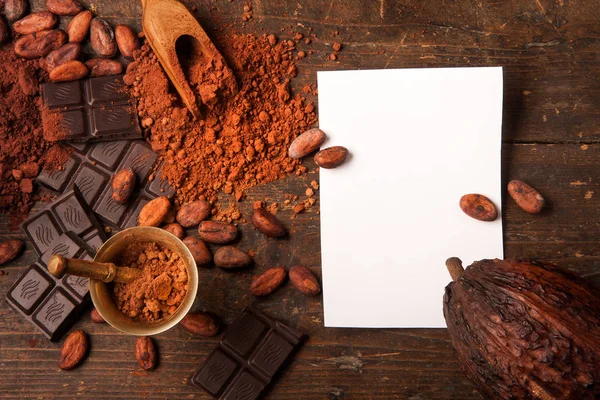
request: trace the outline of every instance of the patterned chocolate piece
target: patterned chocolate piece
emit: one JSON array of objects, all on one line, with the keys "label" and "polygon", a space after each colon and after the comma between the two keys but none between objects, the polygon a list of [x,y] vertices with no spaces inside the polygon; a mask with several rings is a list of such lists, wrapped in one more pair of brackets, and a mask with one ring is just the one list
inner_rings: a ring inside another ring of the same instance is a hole
[{"label": "patterned chocolate piece", "polygon": [[42,89],[43,100],[46,107],[53,112],[61,115],[59,122],[66,136],[60,139],[73,142],[102,141],[117,139],[135,139],[142,138],[142,133],[138,123],[136,112],[135,103],[124,90],[122,75],[114,76],[97,77],[88,79],[68,82],[55,82],[43,84]]},{"label": "patterned chocolate piece", "polygon": [[285,363],[301,344],[303,334],[283,324],[272,320],[263,314],[250,307],[244,310],[223,336],[218,346],[199,369],[188,380],[190,385],[204,390],[210,394],[216,399],[225,400],[253,400],[258,399],[265,388],[272,382],[278,371],[283,368]]}]

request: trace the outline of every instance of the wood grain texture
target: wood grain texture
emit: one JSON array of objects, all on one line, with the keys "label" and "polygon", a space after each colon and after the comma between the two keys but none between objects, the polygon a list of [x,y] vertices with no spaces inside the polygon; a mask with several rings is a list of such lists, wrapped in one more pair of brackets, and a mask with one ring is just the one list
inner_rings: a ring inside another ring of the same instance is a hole
[{"label": "wood grain texture", "polygon": [[[255,34],[274,33],[287,40],[294,30],[306,33],[309,26],[317,36],[310,45],[298,47],[315,53],[300,62],[294,89],[316,81],[316,70],[468,66],[504,66],[505,85],[503,140],[503,182],[518,178],[534,186],[548,200],[548,209],[537,216],[524,213],[506,196],[503,213],[506,256],[555,261],[600,283],[599,222],[600,188],[596,178],[600,165],[600,14],[600,1],[570,2],[559,0],[467,2],[330,0],[326,1],[253,0],[253,21],[234,29]],[[471,400],[482,398],[460,371],[445,329],[323,329],[322,299],[303,297],[288,283],[267,298],[255,300],[248,290],[253,275],[273,266],[306,265],[320,278],[320,248],[318,205],[294,218],[288,207],[277,214],[290,232],[290,240],[267,239],[248,224],[241,225],[240,248],[256,251],[256,266],[243,272],[228,272],[216,268],[200,270],[201,287],[194,309],[211,311],[230,324],[241,309],[252,302],[267,313],[307,332],[310,338],[268,396],[273,399],[450,399]],[[155,372],[139,370],[133,352],[135,338],[120,334],[105,324],[93,324],[87,314],[73,327],[90,333],[91,353],[83,365],[70,372],[60,371],[56,362],[61,344],[49,342],[7,305],[4,296],[24,267],[36,259],[30,244],[22,256],[1,269],[7,273],[0,278],[0,398],[175,399],[184,398],[209,399],[207,395],[184,384],[186,379],[215,346],[217,339],[195,338],[179,327],[156,337],[161,362]],[[219,44],[219,36],[231,33],[233,28],[213,29],[234,21],[240,24],[245,1],[186,1],[210,36]],[[283,203],[286,193],[302,195],[312,180],[319,180],[313,162],[306,162],[310,173],[253,189],[240,207],[248,220],[255,200]],[[103,0],[85,4],[112,24],[125,23],[139,31],[141,10],[140,3]],[[25,237],[8,229],[7,216],[0,218],[1,238]],[[327,61],[333,42],[341,42],[344,47],[336,62]],[[33,10],[43,10],[43,0],[34,0]]]}]

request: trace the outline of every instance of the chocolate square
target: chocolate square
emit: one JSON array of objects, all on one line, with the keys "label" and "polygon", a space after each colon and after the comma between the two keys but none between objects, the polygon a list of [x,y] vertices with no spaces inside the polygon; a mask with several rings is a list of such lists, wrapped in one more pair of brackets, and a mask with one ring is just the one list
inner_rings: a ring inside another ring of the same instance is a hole
[{"label": "chocolate square", "polygon": [[63,289],[57,287],[53,290],[37,309],[32,317],[37,326],[43,330],[48,336],[53,337],[64,332],[64,331],[70,324],[70,317],[78,305]]},{"label": "chocolate square", "polygon": [[260,381],[247,371],[243,371],[230,387],[228,391],[221,397],[221,400],[253,400],[258,399],[266,384]]},{"label": "chocolate square", "polygon": [[41,266],[34,264],[29,267],[25,272],[15,283],[7,295],[9,299],[15,305],[25,314],[30,315],[48,293],[55,285],[48,275],[41,271]]},{"label": "chocolate square", "polygon": [[241,315],[227,331],[224,335],[222,341],[223,345],[243,357],[244,356],[248,355],[262,337],[264,332],[268,329],[268,326],[255,316],[248,312],[243,312]]},{"label": "chocolate square", "polygon": [[238,367],[236,362],[221,351],[215,350],[206,361],[203,368],[200,369],[191,379],[198,384],[202,384],[207,391],[214,395],[220,392],[224,386],[233,376]]},{"label": "chocolate square", "polygon": [[259,369],[265,374],[270,377],[274,375],[294,349],[293,345],[276,331],[271,330],[261,346],[257,348],[249,360],[249,363]]}]

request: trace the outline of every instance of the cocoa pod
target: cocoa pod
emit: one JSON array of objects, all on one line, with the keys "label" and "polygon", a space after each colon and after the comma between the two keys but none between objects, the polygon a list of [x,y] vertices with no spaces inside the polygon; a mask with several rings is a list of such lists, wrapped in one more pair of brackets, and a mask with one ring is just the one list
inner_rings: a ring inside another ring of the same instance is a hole
[{"label": "cocoa pod", "polygon": [[195,261],[197,266],[205,266],[211,263],[212,259],[212,255],[209,249],[204,242],[192,236],[189,236],[182,240],[187,247],[190,251]]},{"label": "cocoa pod", "polygon": [[86,357],[89,347],[89,340],[87,334],[80,330],[72,332],[68,335],[61,349],[58,361],[58,366],[63,370],[70,370],[76,367]]},{"label": "cocoa pod", "polygon": [[[19,166],[19,170],[22,171],[24,176],[28,178],[36,178],[40,171],[40,167],[38,163],[36,162],[27,162]],[[37,83],[37,78],[36,81]]]},{"label": "cocoa pod", "polygon": [[162,229],[166,230],[180,239],[182,239],[185,237],[185,233],[183,229],[180,224],[173,222],[175,223],[170,223],[164,226],[163,227]]},{"label": "cocoa pod", "polygon": [[2,44],[10,39],[11,35],[10,29],[4,20],[2,16],[0,16],[0,44]]},{"label": "cocoa pod", "polygon": [[129,169],[123,169],[116,172],[113,178],[112,185],[112,189],[113,191],[112,196],[113,200],[120,204],[125,204],[129,199],[135,187],[136,181],[136,176],[132,169],[128,168]]},{"label": "cocoa pod", "polygon": [[51,70],[50,75],[49,73],[50,80],[57,82],[60,81],[72,81],[76,80],[81,79],[88,75],[88,69],[86,65],[81,62],[77,60],[72,60],[66,62]]},{"label": "cocoa pod", "polygon": [[110,25],[104,20],[96,17],[91,21],[90,36],[90,40],[92,48],[100,57],[111,58],[117,54],[117,46],[114,31]]},{"label": "cocoa pod", "polygon": [[158,360],[157,353],[155,345],[153,341],[150,337],[146,336],[141,337],[137,338],[134,349],[135,357],[140,367],[146,370],[151,370],[155,368]]},{"label": "cocoa pod", "polygon": [[28,4],[27,0],[5,0],[3,13],[6,18],[10,23],[16,21],[24,16],[28,8]]},{"label": "cocoa pod", "polygon": [[[25,65],[19,68],[19,72],[18,79],[19,85],[23,94],[30,96],[37,95],[39,91],[39,84],[35,69],[29,65]],[[37,176],[37,174],[34,176],[33,177]],[[38,171],[39,173],[39,166]]]},{"label": "cocoa pod", "polygon": [[322,168],[329,169],[335,168],[343,164],[346,159],[348,155],[348,151],[345,147],[341,146],[334,146],[320,151],[314,156],[314,160],[317,165]]},{"label": "cocoa pod", "polygon": [[17,21],[13,25],[13,29],[18,33],[24,35],[42,31],[50,29],[54,27],[57,23],[57,19],[55,15],[50,12],[46,11],[41,12],[33,13]]},{"label": "cocoa pod", "polygon": [[77,14],[69,23],[66,30],[68,37],[69,42],[75,43],[79,43],[84,41],[90,31],[90,27],[93,16],[92,11],[86,10]]},{"label": "cocoa pod", "polygon": [[249,265],[252,261],[251,257],[240,249],[230,246],[220,247],[215,253],[214,256],[214,263],[219,267],[226,269],[245,267]]},{"label": "cocoa pod", "polygon": [[202,200],[198,200],[186,204],[182,206],[179,210],[176,215],[176,220],[181,226],[185,228],[192,227],[199,224],[202,221],[210,216],[212,207],[210,203]]},{"label": "cocoa pod", "polygon": [[254,210],[252,217],[252,222],[255,228],[267,236],[275,238],[281,238],[286,236],[286,231],[284,227],[278,219],[273,215],[265,209],[261,207]]},{"label": "cocoa pod", "polygon": [[309,296],[313,296],[317,294],[321,291],[321,287],[313,273],[309,269],[304,266],[293,266],[289,271],[289,277],[294,286],[304,294]]},{"label": "cocoa pod", "polygon": [[121,74],[123,69],[123,65],[117,60],[108,59],[102,58],[96,58],[88,60],[85,64],[89,67],[90,72],[90,77],[95,77]]},{"label": "cocoa pod", "polygon": [[210,337],[214,336],[218,333],[220,328],[218,323],[216,319],[210,315],[205,313],[195,312],[197,313],[188,313],[179,323],[185,330],[192,334],[206,337]]},{"label": "cocoa pod", "polygon": [[90,317],[93,323],[106,323],[106,321],[104,319],[97,310],[98,309],[93,308],[90,313]]},{"label": "cocoa pod", "polygon": [[82,46],[78,43],[67,43],[59,48],[49,53],[43,60],[41,65],[46,71],[50,73],[54,69],[59,66],[69,61],[76,60],[81,56],[82,52]]},{"label": "cocoa pod", "polygon": [[82,4],[77,0],[46,0],[45,4],[47,9],[53,13],[57,15],[64,16],[73,16],[77,14],[83,10]]},{"label": "cocoa pod", "polygon": [[66,33],[60,29],[56,29],[54,30],[47,30],[19,37],[14,43],[14,50],[17,55],[27,59],[33,59],[46,56],[52,51],[57,49],[65,43],[67,38]]},{"label": "cocoa pod", "polygon": [[154,199],[147,203],[142,209],[138,217],[138,226],[158,226],[161,224],[171,208],[171,205],[167,197],[162,196]]},{"label": "cocoa pod", "polygon": [[508,185],[508,193],[519,206],[520,208],[529,213],[535,214],[541,212],[545,204],[545,200],[537,191],[527,184],[519,180],[512,180]]},{"label": "cocoa pod", "polygon": [[20,240],[16,239],[11,239],[13,240],[8,240],[0,243],[0,265],[2,265],[13,260],[20,254],[24,247],[24,243]]},{"label": "cocoa pod", "polygon": [[115,33],[117,45],[119,50],[123,56],[132,59],[134,51],[140,48],[140,43],[138,38],[133,32],[129,26],[123,25],[118,25],[115,29]]},{"label": "cocoa pod", "polygon": [[225,244],[233,241],[237,237],[238,231],[235,225],[222,222],[212,221],[202,221],[198,228],[199,237],[206,242],[216,244]]},{"label": "cocoa pod", "polygon": [[292,158],[297,159],[303,158],[319,148],[326,138],[326,134],[321,130],[317,128],[312,128],[298,136],[291,144],[288,151],[288,155]]},{"label": "cocoa pod", "polygon": [[286,277],[286,272],[285,268],[281,267],[275,267],[267,270],[265,272],[253,279],[250,288],[251,293],[256,296],[265,296],[271,293],[281,286]]},{"label": "cocoa pod", "polygon": [[497,209],[490,199],[483,195],[477,194],[468,194],[461,197],[459,204],[463,212],[472,218],[483,221],[494,221],[498,215]]}]

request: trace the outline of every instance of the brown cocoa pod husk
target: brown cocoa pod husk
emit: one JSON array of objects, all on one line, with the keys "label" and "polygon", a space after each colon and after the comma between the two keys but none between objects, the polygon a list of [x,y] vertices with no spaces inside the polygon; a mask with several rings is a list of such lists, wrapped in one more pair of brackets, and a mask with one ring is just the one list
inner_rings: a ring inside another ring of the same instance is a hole
[{"label": "brown cocoa pod husk", "polygon": [[215,221],[204,221],[199,224],[198,231],[199,237],[206,242],[216,244],[226,244],[235,240],[238,234],[238,230],[236,226],[227,223]]},{"label": "brown cocoa pod husk", "polygon": [[83,10],[83,5],[77,0],[46,0],[45,4],[47,9],[53,13],[57,15],[64,16],[73,16],[77,14]]},{"label": "brown cocoa pod husk", "polygon": [[72,60],[64,63],[51,70],[49,76],[51,81],[57,82],[62,81],[72,81],[76,80],[81,79],[87,76],[89,71],[86,65],[81,62],[77,60]]},{"label": "brown cocoa pod husk", "polygon": [[285,268],[281,267],[275,267],[267,270],[263,273],[253,279],[250,288],[251,293],[256,296],[265,296],[273,292],[282,285],[285,279],[287,274]]},{"label": "brown cocoa pod husk", "polygon": [[136,176],[131,168],[128,168],[117,171],[114,176],[112,182],[112,191],[113,189],[112,197],[114,201],[120,204],[125,204],[129,199],[135,188],[136,180]]},{"label": "brown cocoa pod husk", "polygon": [[6,18],[9,22],[14,22],[18,20],[24,16],[28,8],[28,4],[27,0],[5,0],[3,13]]},{"label": "brown cocoa pod husk", "polygon": [[183,242],[187,247],[190,251],[195,261],[197,266],[205,266],[209,265],[212,261],[212,254],[209,249],[204,242],[192,236],[189,236],[185,238],[184,237]]},{"label": "brown cocoa pod husk", "polygon": [[306,295],[311,296],[317,295],[321,291],[321,287],[313,273],[309,269],[304,266],[293,266],[289,271],[289,276],[290,280],[296,288]]},{"label": "brown cocoa pod husk", "polygon": [[239,268],[248,266],[252,262],[252,258],[247,254],[241,250],[237,248],[230,246],[220,247],[215,253],[214,256],[214,261],[215,265],[221,268],[228,269]]},{"label": "brown cocoa pod husk", "polygon": [[66,41],[67,37],[65,32],[59,28],[54,30],[47,30],[19,37],[14,43],[14,50],[17,55],[27,59],[33,59],[46,56],[52,51],[61,47]]},{"label": "brown cocoa pod husk", "polygon": [[95,77],[113,75],[122,74],[123,66],[120,61],[111,59],[101,58],[95,58],[89,60],[85,63],[88,67],[90,71],[90,77]]},{"label": "brown cocoa pod husk", "polygon": [[118,48],[122,55],[132,60],[134,51],[140,48],[140,43],[138,38],[133,32],[129,26],[123,25],[118,25],[115,29],[115,35]]},{"label": "brown cocoa pod husk", "polygon": [[218,323],[216,319],[212,316],[206,313],[194,312],[196,313],[188,313],[179,323],[185,330],[192,334],[206,337],[210,337],[214,336],[218,333],[220,328]]},{"label": "brown cocoa pod husk", "polygon": [[211,215],[212,206],[209,202],[202,200],[198,200],[183,205],[179,210],[176,215],[176,220],[182,227],[187,228],[192,227],[198,225],[202,221],[207,218]]},{"label": "brown cocoa pod husk", "polygon": [[11,38],[11,33],[9,28],[3,17],[0,14],[0,44],[2,44],[7,41]]},{"label": "brown cocoa pod husk", "polygon": [[89,33],[90,29],[91,22],[93,18],[92,11],[86,10],[77,14],[69,23],[66,30],[68,37],[69,42],[76,43],[83,42]]},{"label": "brown cocoa pod husk", "polygon": [[498,214],[496,207],[490,199],[483,195],[477,194],[468,194],[461,197],[459,205],[463,212],[469,216],[475,219],[488,222],[493,221],[497,218]]},{"label": "brown cocoa pod husk", "polygon": [[59,66],[69,61],[78,60],[82,53],[82,46],[78,43],[67,43],[59,48],[51,52],[43,59],[43,63],[40,64],[46,71],[50,73],[54,69]]},{"label": "brown cocoa pod husk", "polygon": [[140,212],[138,219],[138,226],[160,226],[167,215],[171,209],[171,205],[169,199],[163,196],[161,196],[152,200],[145,205]]},{"label": "brown cocoa pod husk", "polygon": [[252,217],[252,222],[256,229],[267,236],[275,238],[281,238],[286,236],[286,229],[276,217],[265,209],[261,207],[254,210]]},{"label": "brown cocoa pod husk", "polygon": [[289,157],[296,159],[300,159],[308,155],[319,148],[326,139],[326,134],[321,130],[317,128],[312,128],[298,136],[291,144],[289,148],[288,153]]},{"label": "brown cocoa pod husk", "polygon": [[541,194],[534,189],[529,185],[519,180],[512,180],[508,185],[508,193],[519,206],[519,207],[528,213],[535,214],[541,212],[545,204],[545,201]]},{"label": "brown cocoa pod husk", "polygon": [[117,54],[117,45],[113,28],[104,20],[97,17],[92,20],[90,30],[90,42],[93,49],[98,56],[107,58],[111,58]]},{"label": "brown cocoa pod husk", "polygon": [[135,345],[134,351],[135,357],[140,367],[146,370],[151,370],[155,368],[157,364],[158,359],[156,347],[153,341],[150,337],[146,336],[141,337],[137,338]]},{"label": "brown cocoa pod husk", "polygon": [[61,349],[58,361],[58,366],[63,370],[71,370],[81,363],[88,353],[89,345],[89,340],[87,334],[80,330],[70,333],[66,338]]},{"label": "brown cocoa pod husk", "polygon": [[[19,68],[19,72],[18,79],[19,85],[23,94],[30,96],[37,95],[39,91],[39,84],[36,73],[35,69],[30,65],[25,65]],[[33,177],[37,176],[37,174],[34,176],[28,176]],[[39,167],[38,170],[39,173]]]},{"label": "brown cocoa pod husk", "polygon": [[23,241],[16,239],[12,239],[0,243],[0,265],[4,264],[11,261],[20,255],[24,247]]},{"label": "brown cocoa pod husk", "polygon": [[57,17],[53,13],[46,11],[41,12],[33,13],[17,21],[13,25],[13,29],[18,33],[24,35],[51,29],[56,25],[57,21]]},{"label": "brown cocoa pod husk", "polygon": [[93,323],[107,323],[97,310],[96,308],[93,308],[90,313],[90,317]]},{"label": "brown cocoa pod husk", "polygon": [[336,168],[344,163],[349,153],[345,147],[341,146],[332,146],[334,147],[327,148],[320,151],[314,156],[314,160],[317,165],[322,168],[329,169]]},{"label": "brown cocoa pod husk", "polygon": [[174,222],[166,225],[161,228],[169,232],[177,237],[181,240],[185,237],[185,232],[183,228],[178,223]]}]

